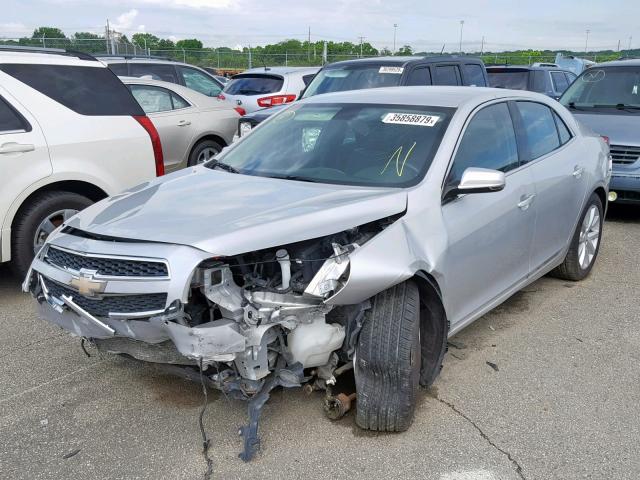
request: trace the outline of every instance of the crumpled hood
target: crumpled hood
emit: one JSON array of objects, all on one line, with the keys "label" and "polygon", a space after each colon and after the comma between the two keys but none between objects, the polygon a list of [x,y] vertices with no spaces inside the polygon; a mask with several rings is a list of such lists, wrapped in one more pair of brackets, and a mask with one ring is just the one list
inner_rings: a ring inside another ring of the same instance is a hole
[{"label": "crumpled hood", "polygon": [[374,188],[310,183],[227,173],[202,167],[182,170],[96,203],[68,221],[66,225],[91,233],[126,239],[189,245],[216,255],[233,255],[309,239],[331,234],[402,212],[406,209],[407,195],[405,191],[391,188]]},{"label": "crumpled hood", "polygon": [[609,114],[585,113],[573,110],[573,113],[576,119],[598,134],[608,136],[612,145],[640,146],[640,115],[626,114]]}]

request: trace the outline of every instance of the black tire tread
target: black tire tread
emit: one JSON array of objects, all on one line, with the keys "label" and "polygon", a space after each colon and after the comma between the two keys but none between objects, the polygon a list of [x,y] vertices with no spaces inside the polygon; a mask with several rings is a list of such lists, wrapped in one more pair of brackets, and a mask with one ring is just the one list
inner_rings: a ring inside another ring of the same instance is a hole
[{"label": "black tire tread", "polygon": [[205,138],[205,139],[198,141],[193,147],[189,155],[188,160],[188,166],[193,166],[197,165],[197,158],[199,154],[199,149],[204,146],[208,144],[211,146],[218,148],[218,151],[221,151],[223,147],[220,143],[214,140]]},{"label": "black tire tread", "polygon": [[360,428],[377,431],[404,431],[409,427],[413,419],[419,384],[419,364],[416,368],[411,366],[412,348],[420,352],[417,343],[417,330],[419,326],[420,304],[418,287],[413,282],[409,281],[395,286],[375,296],[360,335],[356,357],[356,374],[357,406],[356,422]]}]

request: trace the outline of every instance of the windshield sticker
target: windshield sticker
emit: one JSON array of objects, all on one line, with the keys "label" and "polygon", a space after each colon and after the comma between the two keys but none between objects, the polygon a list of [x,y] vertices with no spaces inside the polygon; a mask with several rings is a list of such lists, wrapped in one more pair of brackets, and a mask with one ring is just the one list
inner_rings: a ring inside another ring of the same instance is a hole
[{"label": "windshield sticker", "polygon": [[417,143],[418,142],[414,142],[412,146],[410,147],[403,160],[400,159],[402,154],[403,146],[398,147],[392,154],[382,170],[379,175],[383,175],[391,163],[391,162],[395,160],[396,172],[399,177],[403,176],[404,168],[411,154]]},{"label": "windshield sticker", "polygon": [[419,126],[432,127],[437,123],[440,118],[440,116],[420,114],[390,112],[383,117],[382,121],[383,123],[392,124],[410,125]]},{"label": "windshield sticker", "polygon": [[402,74],[405,68],[401,67],[385,66],[381,66],[379,69],[379,73],[394,74]]},{"label": "windshield sticker", "polygon": [[592,83],[598,82],[604,79],[606,75],[604,70],[596,70],[594,71],[586,71],[581,78],[583,82]]}]

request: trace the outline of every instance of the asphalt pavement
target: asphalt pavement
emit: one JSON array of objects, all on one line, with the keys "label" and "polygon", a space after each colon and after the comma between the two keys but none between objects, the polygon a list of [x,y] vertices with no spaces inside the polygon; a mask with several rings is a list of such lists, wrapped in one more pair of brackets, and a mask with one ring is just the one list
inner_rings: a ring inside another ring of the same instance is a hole
[{"label": "asphalt pavement", "polygon": [[[265,408],[260,427],[262,451],[247,465],[237,457],[242,445],[237,429],[246,421],[246,405],[211,391],[204,424],[212,440],[211,454],[215,479],[286,478],[486,480],[537,479],[640,479],[640,208],[614,208],[607,222],[599,258],[590,278],[577,284],[544,277],[451,339],[441,375],[430,390],[422,392],[413,426],[401,434],[377,434],[357,429],[352,412],[336,423],[324,418],[321,392],[308,396],[299,389],[276,391]],[[34,300],[20,292],[18,283],[4,266],[0,270],[0,479],[201,479],[206,468],[197,421],[203,395],[200,385],[165,374],[149,365],[96,353],[85,356],[77,339],[35,317]]]}]

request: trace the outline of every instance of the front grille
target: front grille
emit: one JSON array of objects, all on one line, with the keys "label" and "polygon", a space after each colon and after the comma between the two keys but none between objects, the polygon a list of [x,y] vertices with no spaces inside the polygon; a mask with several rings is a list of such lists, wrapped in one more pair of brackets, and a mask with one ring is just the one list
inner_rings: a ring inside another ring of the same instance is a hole
[{"label": "front grille", "polygon": [[60,267],[78,271],[83,268],[89,270],[96,271],[98,275],[109,276],[148,277],[165,277],[169,274],[165,263],[153,261],[95,257],[76,254],[53,247],[49,247],[46,256],[46,260],[51,264]]},{"label": "front grille", "polygon": [[104,296],[103,298],[91,298],[83,296],[76,291],[60,284],[47,280],[45,283],[50,295],[59,299],[63,294],[73,298],[73,302],[92,315],[98,317],[108,317],[109,313],[135,313],[164,310],[167,298],[167,293],[123,295]]},{"label": "front grille", "polygon": [[610,152],[612,157],[613,163],[619,164],[623,164],[627,165],[635,163],[640,157],[640,147],[626,146],[612,145],[610,148]]}]

